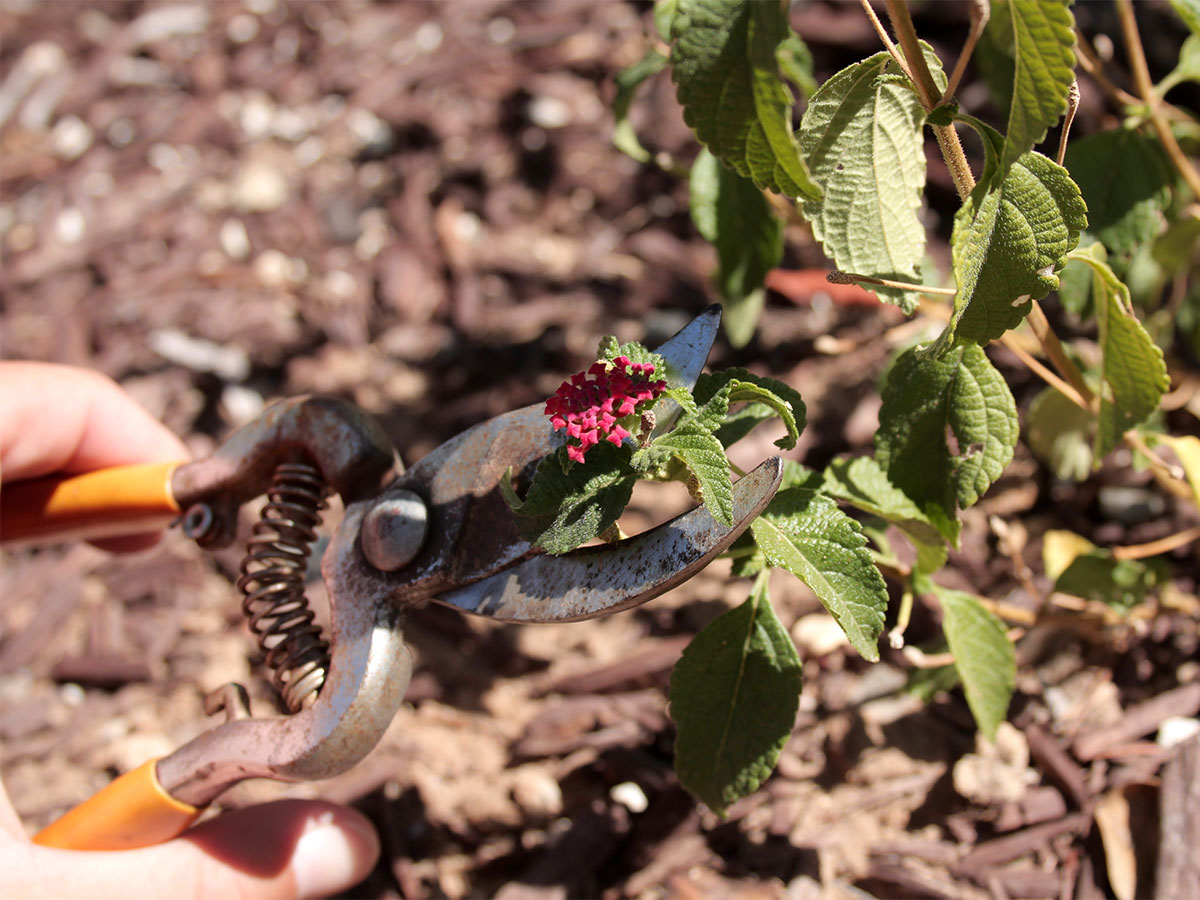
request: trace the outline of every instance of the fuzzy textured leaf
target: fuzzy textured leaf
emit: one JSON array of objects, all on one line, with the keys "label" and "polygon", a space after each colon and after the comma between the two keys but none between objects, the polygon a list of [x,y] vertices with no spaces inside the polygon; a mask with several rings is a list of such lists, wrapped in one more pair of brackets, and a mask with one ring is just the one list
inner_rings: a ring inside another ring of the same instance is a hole
[{"label": "fuzzy textured leaf", "polygon": [[691,215],[697,229],[717,250],[718,267],[715,279],[724,307],[723,326],[733,347],[743,347],[752,337],[765,301],[764,279],[768,271],[780,263],[783,252],[783,226],[761,191],[754,183],[722,165],[708,150],[702,150],[692,167],[689,185]]},{"label": "fuzzy textured leaf", "polygon": [[765,577],[759,577],[748,601],[717,618],[695,637],[676,664],[670,683],[670,714],[676,724],[675,769],[683,786],[720,815],[734,801],[756,790],[771,773],[793,727],[801,686],[801,662],[791,639],[774,614],[767,593]]},{"label": "fuzzy textured leaf", "polygon": [[[825,188],[825,198],[803,203],[804,216],[812,223],[814,235],[841,270],[917,284],[919,267],[924,254],[925,228],[918,217],[925,180],[925,160],[922,129],[925,113],[913,91],[880,77],[897,70],[889,55],[883,51],[839,71],[814,93],[800,123],[800,147],[814,176]],[[898,305],[909,313],[915,306],[915,295],[895,288],[871,287],[881,299]],[[939,86],[946,82],[935,55],[925,54]]]},{"label": "fuzzy textured leaf", "polygon": [[957,541],[957,509],[972,506],[999,476],[1012,457],[1018,433],[1016,406],[1007,384],[980,347],[967,343],[936,359],[911,348],[900,356],[892,367],[882,394],[879,429],[875,435],[876,458],[892,483],[916,503],[948,540]]},{"label": "fuzzy textured leaf", "polygon": [[1129,255],[1162,230],[1164,223],[1163,211],[1170,201],[1170,172],[1159,143],[1142,135],[1133,128],[1122,127],[1091,135],[1069,145],[1065,160],[1065,164],[1087,204],[1089,233],[1102,242],[1111,253]]},{"label": "fuzzy textured leaf", "polygon": [[993,129],[969,117],[963,117],[983,135],[987,161],[983,176],[956,215],[952,238],[953,266],[958,290],[951,319],[933,352],[941,353],[961,340],[984,344],[1019,324],[1030,309],[1030,299],[1040,299],[1059,286],[1057,271],[1065,265],[1067,253],[1077,245],[1080,232],[1086,225],[1086,208],[1078,189],[1065,169],[1035,151],[1022,155],[1003,174],[996,166],[1003,140]]},{"label": "fuzzy textured leaf", "polygon": [[695,489],[715,520],[723,525],[732,526],[732,485],[729,463],[721,443],[710,431],[697,423],[683,423],[673,431],[654,441],[653,450],[659,452],[668,451],[686,467],[695,480]]},{"label": "fuzzy textured leaf", "polygon": [[1011,18],[1014,43],[1015,74],[1007,131],[999,169],[1003,173],[1044,137],[1047,130],[1066,111],[1069,88],[1074,81],[1074,21],[1066,0],[1009,0],[1004,10]]},{"label": "fuzzy textured leaf", "polygon": [[[740,368],[731,368],[715,373],[701,375],[694,389],[694,395],[697,402],[705,407],[701,414],[711,430],[718,429],[718,436],[726,447],[734,442],[718,428],[730,405],[742,402],[749,403],[748,409],[754,411],[755,420],[749,427],[773,415],[779,417],[787,429],[787,435],[774,443],[782,449],[793,449],[806,424],[806,407],[799,393],[785,383],[775,379],[756,375]],[[745,436],[747,428],[736,436]]]},{"label": "fuzzy textured leaf", "polygon": [[873,561],[858,523],[843,513],[832,499],[815,490],[799,487],[780,491],[762,514],[751,526],[755,540],[770,564],[787,570],[798,577],[814,592],[845,632],[850,642],[864,658],[875,662],[879,657],[877,642],[883,628],[887,599],[886,587]]},{"label": "fuzzy textured leaf", "polygon": [[874,457],[865,456],[852,459],[836,459],[825,470],[822,491],[863,511],[892,523],[905,533],[918,549],[923,571],[935,571],[946,561],[945,540],[937,528],[913,501],[891,483]]},{"label": "fuzzy textured leaf", "polygon": [[526,498],[522,501],[511,488],[509,474],[500,480],[500,488],[514,514],[522,537],[552,554],[566,553],[601,534],[618,519],[631,497],[635,475],[622,450],[604,442],[590,449],[585,465],[567,463],[565,448],[541,460]]},{"label": "fuzzy textured leaf", "polygon": [[791,128],[792,100],[782,80],[776,53],[789,37],[785,3],[774,0],[679,0],[673,24],[672,75],[685,120],[699,139],[713,154],[761,187],[792,197],[819,198],[822,190],[809,173]]},{"label": "fuzzy textured leaf", "polygon": [[943,629],[966,695],[968,705],[981,732],[990,740],[994,740],[999,724],[1005,720],[1015,685],[1016,664],[1013,644],[1007,637],[1003,623],[972,596],[963,592],[943,589],[937,592],[944,612]]},{"label": "fuzzy textured leaf", "polygon": [[1161,348],[1156,345],[1134,313],[1128,290],[1097,252],[1097,244],[1087,250],[1071,255],[1093,267],[1093,285],[1102,358],[1099,419],[1093,452],[1096,464],[1115,447],[1125,432],[1143,423],[1158,409],[1159,403],[1171,386]]}]

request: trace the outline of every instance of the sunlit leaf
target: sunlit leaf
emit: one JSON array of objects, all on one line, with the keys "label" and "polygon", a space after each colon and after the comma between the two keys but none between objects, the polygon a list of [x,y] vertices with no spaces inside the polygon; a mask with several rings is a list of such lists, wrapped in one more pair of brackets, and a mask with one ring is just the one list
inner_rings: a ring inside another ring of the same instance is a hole
[{"label": "sunlit leaf", "polygon": [[990,740],[994,740],[999,724],[1005,720],[1015,685],[1016,666],[1014,645],[1007,637],[1003,623],[973,596],[961,591],[939,589],[937,595],[944,613],[943,629],[959,675],[961,679],[968,704],[980,730]]},{"label": "sunlit leaf", "polygon": [[790,37],[785,3],[778,0],[679,0],[672,26],[675,42],[671,57],[672,73],[685,120],[701,142],[716,156],[761,187],[792,197],[819,198],[823,191],[810,175],[790,126],[793,102],[780,76],[778,50]]},{"label": "sunlit leaf", "polygon": [[754,539],[770,564],[787,570],[802,580],[817,596],[842,627],[851,643],[865,659],[874,661],[879,658],[877,642],[883,626],[887,594],[882,578],[874,564],[859,525],[840,510],[832,499],[814,490],[803,488],[791,488],[779,492],[762,515],[751,524]]}]

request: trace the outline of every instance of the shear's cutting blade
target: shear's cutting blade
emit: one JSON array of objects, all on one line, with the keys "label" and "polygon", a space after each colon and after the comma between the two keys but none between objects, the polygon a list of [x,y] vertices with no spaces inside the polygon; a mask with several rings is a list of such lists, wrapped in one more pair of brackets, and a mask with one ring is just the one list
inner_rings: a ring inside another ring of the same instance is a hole
[{"label": "shear's cutting blade", "polygon": [[728,528],[714,521],[705,507],[697,508],[643,534],[613,544],[583,548],[562,556],[537,556],[482,580],[435,598],[440,603],[502,621],[523,622],[557,622],[587,619],[638,606],[690,578],[733,542],[770,501],[781,482],[783,460],[773,456],[733,485],[734,525]]}]

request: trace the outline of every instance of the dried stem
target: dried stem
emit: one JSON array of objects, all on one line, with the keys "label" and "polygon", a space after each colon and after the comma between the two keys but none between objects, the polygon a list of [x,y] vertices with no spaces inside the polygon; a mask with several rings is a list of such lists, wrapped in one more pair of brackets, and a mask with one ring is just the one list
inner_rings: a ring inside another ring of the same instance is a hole
[{"label": "dried stem", "polygon": [[948,82],[946,90],[942,93],[942,103],[952,99],[964,73],[966,66],[985,27],[990,17],[990,5],[989,0],[973,0],[970,6],[970,29],[957,62]]},{"label": "dried stem", "polygon": [[1103,64],[1084,35],[1076,30],[1076,47],[1081,68],[1097,83],[1113,102],[1125,106],[1138,106],[1141,102],[1138,98],[1124,90],[1111,81],[1103,70]]},{"label": "dried stem", "polygon": [[1069,383],[1086,404],[1086,408],[1092,408],[1095,396],[1086,384],[1079,370],[1066,354],[1059,339],[1053,331],[1038,302],[1033,299],[1028,319],[1030,326],[1042,347],[1045,354],[1065,381]]},{"label": "dried stem", "polygon": [[1068,94],[1068,104],[1064,119],[1056,161],[1061,166],[1064,160],[1070,130],[1080,102],[1080,92],[1077,80],[1073,81]]},{"label": "dried stem", "polygon": [[1151,450],[1137,431],[1131,430],[1124,433],[1123,440],[1129,447],[1135,450],[1145,458],[1156,481],[1167,491],[1182,499],[1188,500],[1192,499],[1192,491],[1186,480],[1186,475],[1182,470],[1169,464]]},{"label": "dried stem", "polygon": [[881,41],[899,68],[911,81],[913,76],[904,58],[891,40],[885,29],[873,10],[869,0],[859,0]]},{"label": "dried stem", "polygon": [[923,294],[954,296],[958,290],[954,288],[943,288],[925,285],[920,285],[863,275],[836,269],[827,274],[826,279],[831,284],[848,284],[861,283],[893,288]]},{"label": "dried stem", "polygon": [[1024,349],[1010,331],[1000,338],[1000,343],[1016,355],[1025,365],[1077,406],[1082,409],[1090,411],[1090,405],[1072,386],[1060,378]]},{"label": "dried stem", "polygon": [[1200,539],[1200,526],[1195,526],[1191,528],[1154,541],[1138,545],[1130,545],[1114,547],[1111,552],[1114,559],[1123,560],[1141,559],[1161,554],[1187,545]]},{"label": "dried stem", "polygon": [[1163,113],[1162,101],[1153,87],[1131,0],[1116,0],[1116,7],[1123,33],[1135,83],[1143,101],[1148,109],[1151,123],[1170,159],[1195,196],[1200,198],[1200,176],[1178,144]]}]

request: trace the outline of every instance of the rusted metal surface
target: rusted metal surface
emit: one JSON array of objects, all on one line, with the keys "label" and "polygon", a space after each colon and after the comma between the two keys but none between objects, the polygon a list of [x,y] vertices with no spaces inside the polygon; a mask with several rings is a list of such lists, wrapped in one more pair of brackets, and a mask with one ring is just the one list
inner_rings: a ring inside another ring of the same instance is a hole
[{"label": "rusted metal surface", "polygon": [[[411,675],[411,658],[403,643],[400,622],[404,606],[432,599],[465,611],[506,621],[574,621],[637,606],[691,577],[733,541],[772,498],[781,481],[782,461],[771,458],[734,485],[733,527],[718,524],[700,507],[638,537],[557,557],[543,556],[517,533],[515,520],[498,490],[505,472],[523,473],[562,444],[537,404],[484,422],[444,444],[401,475],[381,426],[351,405],[335,400],[306,397],[279,403],[229,439],[213,458],[181,468],[173,487],[182,506],[206,505],[214,520],[194,529],[209,543],[227,542],[240,504],[264,491],[276,466],[300,456],[312,462],[346,503],[346,513],[323,559],[322,570],[332,607],[331,664],[325,683],[313,706],[280,720],[236,719],[212,729],[158,763],[159,780],[176,798],[202,806],[232,784],[249,777],[296,780],[328,778],[352,766],[376,745],[403,700]],[[719,323],[720,308],[712,307],[660,348],[670,385],[691,387],[702,370]],[[660,416],[659,427],[666,428],[678,413],[677,407]],[[412,509],[414,522],[396,521]]]},{"label": "rusted metal surface", "polygon": [[228,787],[246,778],[262,777],[285,781],[327,779],[353,766],[375,746],[399,708],[411,676],[412,661],[401,634],[399,609],[388,600],[379,581],[362,577],[365,565],[355,538],[367,505],[361,502],[347,512],[347,521],[331,543],[321,564],[331,599],[333,652],[329,676],[314,704],[300,713],[276,719],[236,719],[203,734],[158,762],[159,781],[175,798],[199,807],[207,804]]},{"label": "rusted metal surface", "polygon": [[569,622],[596,617],[640,605],[689,579],[736,539],[774,496],[782,478],[782,460],[775,456],[735,483],[733,492],[734,526],[718,524],[705,507],[699,507],[643,534],[608,545],[582,548],[560,557],[537,556],[483,580],[434,598],[438,602],[469,612],[504,621],[521,622]]},{"label": "rusted metal surface", "polygon": [[350,403],[332,398],[303,396],[274,403],[252,422],[232,434],[211,457],[178,467],[172,480],[172,491],[181,508],[187,510],[198,503],[207,505],[215,519],[206,530],[204,546],[227,546],[234,538],[237,510],[242,504],[265,492],[278,464],[304,458],[319,468],[325,481],[348,502],[376,495],[399,469],[394,447],[379,423]]}]

